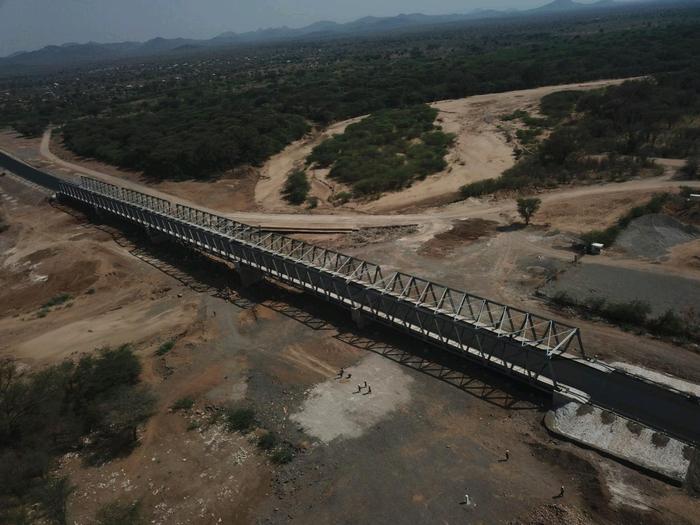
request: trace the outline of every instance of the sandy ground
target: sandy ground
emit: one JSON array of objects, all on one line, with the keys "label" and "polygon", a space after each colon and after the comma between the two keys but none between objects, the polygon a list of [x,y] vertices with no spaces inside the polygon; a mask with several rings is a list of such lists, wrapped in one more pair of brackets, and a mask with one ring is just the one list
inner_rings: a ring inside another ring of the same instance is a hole
[{"label": "sandy ground", "polygon": [[[525,110],[534,115],[538,114],[540,98],[557,91],[595,89],[620,83],[625,80],[611,80],[567,85],[551,86],[534,89],[475,96],[460,99],[435,102],[431,106],[439,110],[437,121],[444,131],[455,134],[457,140],[446,158],[448,166],[444,171],[433,175],[422,181],[417,181],[409,188],[400,192],[387,194],[374,201],[363,203],[350,203],[343,208],[374,213],[403,210],[422,204],[452,198],[463,185],[487,178],[497,177],[515,163],[514,150],[517,145],[510,137],[514,137],[517,123],[501,121],[500,117],[510,114],[517,110]],[[287,174],[295,168],[301,168],[314,147],[326,138],[343,132],[348,125],[358,121],[361,117],[334,124],[321,133],[315,133],[288,146],[285,150],[268,161],[262,169],[261,179],[256,188],[256,201],[262,209],[272,212],[291,211],[299,208],[287,204],[280,196]],[[325,176],[328,170],[310,170],[312,185],[311,195],[319,197],[321,204],[319,211],[332,208],[327,199],[333,194],[346,188]]]},{"label": "sandy ground", "polygon": [[[0,132],[0,148],[55,175],[68,178],[83,174],[177,202],[197,205],[203,209],[222,214],[248,224],[281,230],[329,232],[354,230],[360,228],[411,225],[424,225],[436,232],[449,229],[453,220],[473,218],[507,221],[517,218],[514,200],[510,199],[470,199],[449,204],[421,209],[421,213],[368,213],[347,209],[321,210],[317,213],[276,213],[249,211],[224,212],[232,201],[219,191],[222,180],[209,187],[206,183],[195,183],[196,191],[191,194],[182,191],[181,183],[171,183],[177,195],[167,192],[172,188],[159,185],[153,187],[146,181],[139,180],[132,174],[125,175],[112,168],[91,161],[75,160],[71,162],[58,158],[48,150],[49,138],[46,134],[43,140],[19,138],[14,132]],[[700,182],[677,181],[669,171],[664,176],[581,187],[564,187],[539,195],[542,200],[541,216],[555,228],[579,232],[594,228],[607,226],[625,210],[643,202],[656,191],[674,191],[683,184],[700,189]],[[253,201],[252,194],[243,192],[236,197],[245,202],[236,210],[249,210]],[[227,202],[220,208],[216,208],[222,198]],[[247,182],[248,191],[252,191],[252,185]]]},{"label": "sandy ground", "polygon": [[[62,458],[58,469],[78,485],[67,506],[71,523],[92,523],[96,510],[109,501],[141,502],[146,521],[156,524],[255,523],[541,523],[546,525],[635,523],[696,523],[700,504],[683,491],[591,452],[553,439],[540,424],[547,400],[474,366],[378,328],[358,333],[345,314],[302,294],[264,284],[248,291],[234,287],[229,272],[203,263],[191,269],[180,266],[185,258],[162,247],[149,247],[150,259],[100,229],[42,203],[42,197],[6,177],[0,178],[1,202],[11,228],[1,234],[2,254],[0,331],[4,355],[13,354],[34,368],[101,345],[121,343],[128,334],[144,364],[143,378],[159,395],[158,411],[140,432],[140,445],[131,455],[97,467],[86,466],[75,452]],[[296,450],[292,463],[277,467],[255,446],[256,434],[229,433],[212,418],[217,406],[238,402],[255,408],[259,427],[273,431]],[[465,247],[455,246],[446,277],[463,276],[470,256],[483,259],[485,245],[500,247],[543,242],[540,230],[528,230],[476,239]],[[481,280],[486,290],[492,278],[506,271],[517,283],[520,275],[513,252],[498,250],[505,260],[481,267],[492,275],[469,275],[469,280]],[[72,307],[57,308],[37,320],[34,313],[59,290],[75,296]],[[408,258],[417,257],[411,235],[372,244],[377,249],[389,245]],[[168,407],[186,394],[196,399],[193,409],[173,413]],[[163,357],[153,356],[159,342],[176,337],[176,347]],[[79,274],[72,265],[78,260],[92,263]],[[366,380],[372,393],[352,394]],[[335,379],[340,367],[353,376],[350,380]],[[108,311],[124,313],[121,317],[105,321]],[[566,486],[566,497],[555,498],[561,485]],[[165,319],[153,322],[160,312],[169,312]],[[470,495],[470,505],[463,505],[465,493]],[[48,275],[39,287],[33,282]]]},{"label": "sandy ground", "polygon": [[[93,232],[64,213],[58,212],[42,201],[43,196],[28,196],[30,206],[20,200],[26,192],[20,183],[3,178],[0,196],[12,228],[3,235],[0,264],[0,280],[3,284],[0,294],[0,334],[0,354],[11,353],[19,358],[40,362],[91,350],[98,346],[151,341],[175,330],[191,315],[193,306],[187,301],[178,299],[172,282],[157,272],[150,272],[136,261],[124,257],[126,251],[115,244],[111,236],[103,232]],[[62,292],[72,297],[63,304],[53,308],[44,316],[40,316],[41,305]],[[48,221],[37,221],[37,209],[48,217]],[[127,331],[124,326],[133,327]]]},{"label": "sandy ground", "polygon": [[[315,131],[302,139],[291,144],[281,152],[271,158],[265,163],[260,172],[260,178],[255,188],[255,201],[261,209],[272,212],[277,211],[291,211],[299,208],[290,205],[283,200],[281,193],[285,184],[287,175],[295,169],[304,169],[307,158],[315,147],[330,137],[343,133],[348,126],[361,120],[366,117],[361,116],[334,124],[321,131]],[[331,195],[342,190],[339,184],[323,176],[324,170],[310,170],[311,194],[319,197],[322,203],[326,203]]]}]

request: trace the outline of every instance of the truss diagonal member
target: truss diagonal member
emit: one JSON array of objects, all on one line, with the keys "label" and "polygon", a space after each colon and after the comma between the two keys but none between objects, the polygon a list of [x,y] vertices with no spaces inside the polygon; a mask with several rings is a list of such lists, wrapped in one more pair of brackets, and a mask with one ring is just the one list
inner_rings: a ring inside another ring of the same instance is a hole
[{"label": "truss diagonal member", "polygon": [[565,352],[571,340],[578,335],[579,331],[578,327],[568,331],[567,335],[554,347],[547,350],[548,358],[555,353],[561,353]]}]

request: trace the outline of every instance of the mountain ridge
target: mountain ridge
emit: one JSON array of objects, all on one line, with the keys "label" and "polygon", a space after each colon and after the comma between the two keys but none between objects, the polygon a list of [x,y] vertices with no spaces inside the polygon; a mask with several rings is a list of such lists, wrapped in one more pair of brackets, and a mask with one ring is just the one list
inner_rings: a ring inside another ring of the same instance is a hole
[{"label": "mountain ridge", "polygon": [[576,12],[588,9],[611,8],[628,5],[614,0],[601,0],[592,4],[586,4],[570,0],[554,0],[548,4],[528,10],[513,10],[479,9],[463,14],[428,15],[420,13],[403,13],[395,16],[385,17],[368,16],[344,23],[325,20],[316,22],[300,28],[281,27],[261,28],[253,31],[238,33],[231,31],[224,32],[209,39],[168,38],[158,37],[142,42],[130,41],[111,43],[69,43],[61,45],[52,45],[36,50],[16,53],[0,59],[0,67],[36,68],[43,67],[64,67],[82,65],[99,61],[152,56],[177,51],[202,49],[241,44],[252,44],[310,37],[328,37],[359,36],[423,26],[454,22],[557,13]]}]

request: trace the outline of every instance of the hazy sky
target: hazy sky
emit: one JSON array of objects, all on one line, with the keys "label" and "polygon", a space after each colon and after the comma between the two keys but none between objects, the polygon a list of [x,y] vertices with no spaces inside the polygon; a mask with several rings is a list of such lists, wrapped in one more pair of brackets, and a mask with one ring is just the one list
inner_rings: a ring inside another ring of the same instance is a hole
[{"label": "hazy sky", "polygon": [[174,37],[208,38],[229,30],[237,32],[284,25],[298,27],[321,20],[347,21],[367,15],[382,16],[416,12],[431,14],[464,13],[476,8],[526,8],[544,4],[549,0],[0,0],[0,56],[23,50],[35,49],[46,45],[88,41],[109,42],[129,40],[145,40],[158,36],[169,38]]}]

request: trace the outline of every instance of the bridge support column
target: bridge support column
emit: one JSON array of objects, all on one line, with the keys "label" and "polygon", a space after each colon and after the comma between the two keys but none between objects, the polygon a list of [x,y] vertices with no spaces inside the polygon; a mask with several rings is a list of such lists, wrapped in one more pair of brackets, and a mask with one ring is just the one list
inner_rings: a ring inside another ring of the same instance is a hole
[{"label": "bridge support column", "polygon": [[369,324],[369,320],[365,317],[360,307],[354,307],[351,311],[351,318],[353,322],[359,329],[363,329]]},{"label": "bridge support column", "polygon": [[264,279],[263,273],[258,270],[242,264],[238,263],[235,266],[237,272],[240,278],[242,286],[246,288],[253,285],[258,283]]}]

